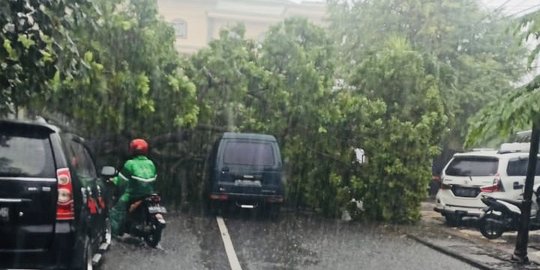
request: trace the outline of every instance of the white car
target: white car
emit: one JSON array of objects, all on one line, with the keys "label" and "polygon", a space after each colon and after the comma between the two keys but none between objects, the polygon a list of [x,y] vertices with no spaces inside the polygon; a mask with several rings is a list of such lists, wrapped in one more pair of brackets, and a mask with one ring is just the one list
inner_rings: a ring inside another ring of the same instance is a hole
[{"label": "white car", "polygon": [[[434,210],[442,214],[449,225],[456,225],[464,217],[478,217],[483,213],[482,209],[487,206],[480,200],[481,194],[488,194],[493,197],[517,200],[522,198],[528,162],[528,143],[502,144],[500,151],[486,150],[455,154],[443,170],[441,178],[441,186],[436,196],[436,205]],[[540,162],[536,171],[535,184],[540,184]]]}]

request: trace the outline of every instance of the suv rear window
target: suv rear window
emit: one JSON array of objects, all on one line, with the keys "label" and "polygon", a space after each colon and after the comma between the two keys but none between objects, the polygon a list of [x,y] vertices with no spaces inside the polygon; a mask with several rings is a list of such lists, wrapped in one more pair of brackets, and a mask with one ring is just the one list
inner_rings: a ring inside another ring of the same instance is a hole
[{"label": "suv rear window", "polygon": [[235,142],[228,142],[225,144],[224,155],[224,163],[231,165],[244,165],[267,166],[273,166],[275,163],[274,154],[272,144],[268,143],[254,142],[243,142],[237,141]]},{"label": "suv rear window", "polygon": [[477,157],[455,157],[451,162],[445,171],[446,175],[459,176],[491,176],[497,174],[498,164],[499,162],[497,158]]},{"label": "suv rear window", "polygon": [[55,177],[55,168],[53,156],[51,150],[51,146],[47,133],[39,132],[18,132],[17,131],[0,131],[0,176],[15,177]]},{"label": "suv rear window", "polygon": [[[516,159],[508,161],[507,174],[509,176],[526,176],[527,169],[528,163],[528,158],[524,158],[520,159]],[[540,162],[537,162],[536,171],[536,176],[540,176]]]}]

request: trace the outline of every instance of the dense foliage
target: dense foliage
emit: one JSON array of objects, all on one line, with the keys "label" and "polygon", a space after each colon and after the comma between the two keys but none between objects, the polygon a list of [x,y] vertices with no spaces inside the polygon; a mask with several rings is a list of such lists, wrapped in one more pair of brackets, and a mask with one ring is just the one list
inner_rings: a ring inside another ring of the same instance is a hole
[{"label": "dense foliage", "polygon": [[[419,206],[431,175],[431,160],[443,148],[461,149],[469,116],[488,101],[500,96],[519,75],[522,49],[509,38],[507,19],[482,11],[474,1],[394,0],[331,2],[329,28],[316,26],[301,18],[288,19],[271,27],[262,42],[246,39],[241,25],[222,30],[218,38],[192,56],[182,57],[176,52],[174,30],[158,16],[156,3],[152,0],[37,1],[4,1],[0,6],[0,43],[0,114],[21,106],[34,113],[53,115],[75,125],[96,143],[101,164],[106,157],[119,166],[125,142],[136,136],[148,138],[152,144],[152,156],[158,163],[161,178],[158,185],[166,197],[184,202],[199,202],[209,148],[221,131],[270,133],[278,138],[285,158],[288,202],[291,206],[311,209],[328,216],[337,216],[353,199],[364,201],[365,218],[396,222],[413,222],[419,218]],[[353,160],[353,148],[365,149],[369,163],[361,165]]]},{"label": "dense foliage", "polygon": [[12,107],[31,107],[34,99],[42,99],[50,94],[51,88],[49,82],[57,72],[61,72],[68,77],[80,69],[76,47],[72,40],[72,34],[69,30],[74,24],[84,16],[82,10],[90,5],[84,0],[69,1],[65,0],[53,1],[38,0],[34,1],[0,1],[0,114],[17,111]]},{"label": "dense foliage", "polygon": [[342,77],[358,76],[350,73],[372,48],[378,48],[390,37],[397,35],[409,40],[412,49],[421,53],[426,62],[426,70],[437,79],[446,112],[449,117],[448,134],[441,146],[461,151],[468,126],[468,119],[487,103],[499,97],[511,87],[511,83],[517,80],[524,72],[524,51],[512,36],[513,22],[495,11],[491,14],[482,10],[480,1],[463,0],[449,1],[427,0],[420,1],[412,0],[368,0],[366,1],[334,1],[332,23],[333,35],[339,44],[343,66]]},{"label": "dense foliage", "polygon": [[[507,137],[514,132],[529,128],[532,126],[533,121],[540,122],[540,75],[534,74],[535,76],[531,81],[517,88],[507,92],[504,96],[497,100],[492,102],[483,108],[471,121],[471,129],[467,139],[467,144],[472,145],[491,140],[495,137]],[[536,11],[523,17],[515,31],[518,38],[525,42],[530,42],[534,47],[530,53],[528,59],[528,68],[534,71],[538,68],[536,65],[540,51],[540,11]]]},{"label": "dense foliage", "polygon": [[47,109],[59,112],[73,119],[77,119],[79,126],[87,130],[106,130],[110,133],[121,133],[142,136],[156,135],[180,126],[191,125],[196,122],[197,109],[194,103],[195,87],[184,74],[180,59],[174,47],[174,33],[172,27],[157,18],[157,9],[155,1],[147,0],[130,1],[118,0],[94,1],[94,10],[88,10],[86,14],[90,15],[86,20],[82,20],[72,28],[73,39],[81,56],[81,63],[89,69],[75,76],[64,78],[57,76],[52,81],[54,94],[46,102]]},{"label": "dense foliage", "polygon": [[[211,42],[210,47],[192,57],[193,69],[189,74],[201,88],[199,94],[202,108],[199,121],[220,124],[232,130],[269,133],[277,136],[286,159],[288,184],[288,197],[293,205],[310,207],[326,215],[335,216],[350,199],[363,199],[368,207],[367,215],[372,218],[402,222],[412,221],[419,217],[416,210],[424,196],[430,173],[430,160],[437,151],[446,121],[436,78],[426,71],[422,55],[412,50],[407,40],[400,38],[389,39],[379,51],[372,51],[353,71],[363,75],[338,86],[335,81],[335,50],[328,35],[324,30],[301,19],[290,19],[271,28],[260,48],[255,47],[253,42],[243,39],[242,27],[221,32],[221,39]],[[355,147],[363,147],[369,154],[370,164],[360,169],[353,162],[351,150]],[[395,196],[402,189],[410,192]],[[395,69],[396,64],[406,68]]]}]

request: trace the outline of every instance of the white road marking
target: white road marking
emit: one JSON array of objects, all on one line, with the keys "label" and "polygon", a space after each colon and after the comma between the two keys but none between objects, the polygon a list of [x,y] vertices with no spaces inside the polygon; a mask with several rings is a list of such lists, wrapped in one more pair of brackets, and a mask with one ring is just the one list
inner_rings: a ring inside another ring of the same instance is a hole
[{"label": "white road marking", "polygon": [[231,270],[242,270],[238,259],[235,252],[234,247],[233,245],[223,218],[219,216],[216,217],[216,218],[221,235],[225,248],[226,253],[230,264]]}]

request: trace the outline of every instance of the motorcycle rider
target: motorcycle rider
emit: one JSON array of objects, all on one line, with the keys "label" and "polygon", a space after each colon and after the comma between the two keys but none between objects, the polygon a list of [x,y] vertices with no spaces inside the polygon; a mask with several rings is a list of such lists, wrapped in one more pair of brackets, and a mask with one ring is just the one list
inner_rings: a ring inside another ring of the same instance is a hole
[{"label": "motorcycle rider", "polygon": [[120,236],[122,235],[129,204],[138,199],[141,199],[154,193],[154,184],[157,176],[155,164],[147,158],[148,150],[148,143],[142,139],[133,139],[129,145],[129,151],[131,156],[130,160],[126,161],[122,169],[116,177],[111,180],[119,188],[125,188],[116,205],[112,208],[110,213],[112,232],[114,236]]}]

